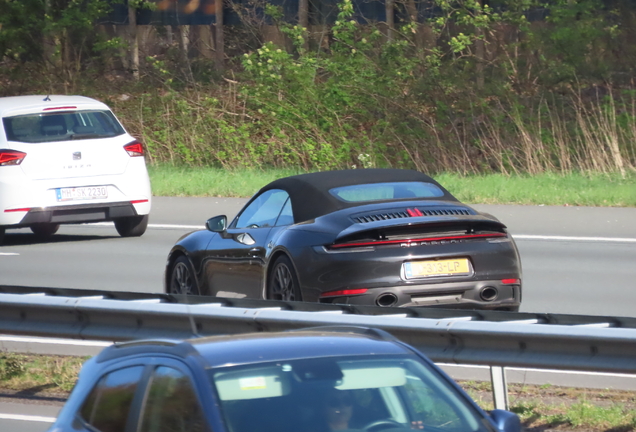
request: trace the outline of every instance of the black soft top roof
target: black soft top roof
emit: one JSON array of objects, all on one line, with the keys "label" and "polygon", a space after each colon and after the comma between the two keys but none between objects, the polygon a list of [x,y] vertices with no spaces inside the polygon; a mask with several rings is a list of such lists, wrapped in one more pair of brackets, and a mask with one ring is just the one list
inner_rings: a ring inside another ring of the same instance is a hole
[{"label": "black soft top roof", "polygon": [[457,201],[451,194],[432,178],[420,172],[413,170],[391,169],[353,169],[347,170],[316,172],[287,177],[276,180],[262,188],[257,195],[265,191],[273,189],[281,189],[286,191],[291,197],[295,222],[303,222],[345,208],[359,206],[367,203],[341,201],[329,193],[330,189],[338,187],[362,184],[393,182],[427,182],[437,185],[444,192],[444,196],[435,199]]}]

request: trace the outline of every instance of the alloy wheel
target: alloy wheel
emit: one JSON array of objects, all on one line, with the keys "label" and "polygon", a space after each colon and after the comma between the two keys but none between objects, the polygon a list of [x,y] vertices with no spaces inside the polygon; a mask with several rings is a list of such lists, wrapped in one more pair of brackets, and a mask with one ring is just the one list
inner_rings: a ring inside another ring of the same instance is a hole
[{"label": "alloy wheel", "polygon": [[189,295],[193,294],[194,280],[187,263],[182,261],[178,261],[175,265],[173,269],[171,280],[171,293],[176,294],[184,294]]},{"label": "alloy wheel", "polygon": [[290,270],[286,263],[279,263],[274,270],[274,275],[271,288],[271,295],[273,300],[294,301],[296,296],[295,295],[294,279]]}]

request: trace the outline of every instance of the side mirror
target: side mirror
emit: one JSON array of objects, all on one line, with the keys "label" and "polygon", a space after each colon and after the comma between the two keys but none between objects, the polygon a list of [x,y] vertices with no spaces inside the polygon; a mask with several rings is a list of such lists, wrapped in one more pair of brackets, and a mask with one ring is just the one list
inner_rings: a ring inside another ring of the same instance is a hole
[{"label": "side mirror", "polygon": [[490,415],[496,426],[499,431],[504,432],[521,432],[521,423],[519,418],[517,414],[504,410],[496,409],[491,411],[490,410]]},{"label": "side mirror", "polygon": [[216,232],[222,232],[226,230],[227,222],[227,215],[216,216],[211,218],[206,221],[206,227],[209,231]]}]

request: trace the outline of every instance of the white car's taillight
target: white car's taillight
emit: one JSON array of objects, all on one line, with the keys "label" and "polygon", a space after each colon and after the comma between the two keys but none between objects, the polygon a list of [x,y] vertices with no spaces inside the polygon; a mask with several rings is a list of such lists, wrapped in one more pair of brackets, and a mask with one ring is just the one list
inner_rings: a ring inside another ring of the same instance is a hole
[{"label": "white car's taillight", "polygon": [[144,154],[143,144],[138,141],[134,141],[124,146],[124,148],[129,155],[129,156],[134,157],[139,156],[143,156]]},{"label": "white car's taillight", "polygon": [[26,153],[18,151],[12,150],[0,149],[0,166],[20,165],[26,156]]}]

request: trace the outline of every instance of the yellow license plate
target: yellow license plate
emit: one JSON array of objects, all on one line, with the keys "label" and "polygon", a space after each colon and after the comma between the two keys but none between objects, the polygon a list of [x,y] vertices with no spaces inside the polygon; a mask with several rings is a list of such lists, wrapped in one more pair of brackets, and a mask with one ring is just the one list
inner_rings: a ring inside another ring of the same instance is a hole
[{"label": "yellow license plate", "polygon": [[456,258],[458,259],[436,260],[416,261],[404,263],[404,273],[406,279],[440,276],[447,276],[470,275],[472,270],[468,258]]}]

